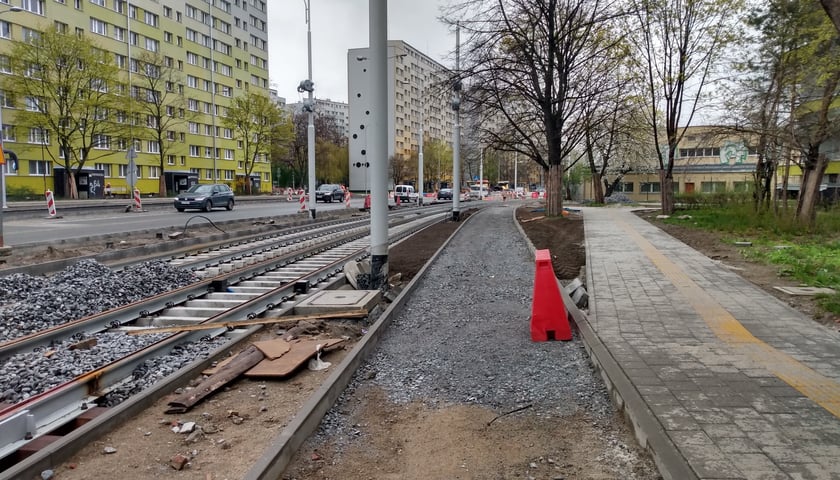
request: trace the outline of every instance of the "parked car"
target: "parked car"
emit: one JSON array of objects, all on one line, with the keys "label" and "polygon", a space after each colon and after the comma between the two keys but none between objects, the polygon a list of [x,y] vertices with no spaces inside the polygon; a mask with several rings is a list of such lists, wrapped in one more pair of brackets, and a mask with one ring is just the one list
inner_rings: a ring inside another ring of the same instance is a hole
[{"label": "parked car", "polygon": [[234,193],[228,185],[224,184],[195,184],[188,189],[177,196],[174,201],[174,205],[177,211],[182,212],[186,209],[196,209],[208,212],[215,208],[219,208],[223,207],[230,211],[234,208],[235,202]]},{"label": "parked car", "polygon": [[321,201],[330,203],[334,201],[341,202],[344,197],[344,191],[339,184],[322,184],[315,190],[316,197],[315,201]]},{"label": "parked car", "polygon": [[443,188],[438,191],[437,195],[437,199],[440,200],[452,200],[453,198],[453,194],[452,189],[448,188]]}]

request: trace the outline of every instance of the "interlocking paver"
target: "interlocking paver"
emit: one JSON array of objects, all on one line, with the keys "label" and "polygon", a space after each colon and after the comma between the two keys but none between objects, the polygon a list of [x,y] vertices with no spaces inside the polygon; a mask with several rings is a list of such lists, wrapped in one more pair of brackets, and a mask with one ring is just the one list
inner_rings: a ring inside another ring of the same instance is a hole
[{"label": "interlocking paver", "polygon": [[[637,406],[669,439],[662,444],[678,453],[669,459],[683,461],[698,479],[840,479],[840,334],[813,321],[747,281],[720,262],[709,259],[636,216],[627,208],[583,208],[586,229],[589,308],[587,319],[599,341],[610,352],[619,368],[602,374],[629,378],[635,392],[618,392],[625,400],[636,394],[641,401]],[[611,379],[611,385],[621,386],[622,382]],[[635,402],[624,402],[630,409]]]}]

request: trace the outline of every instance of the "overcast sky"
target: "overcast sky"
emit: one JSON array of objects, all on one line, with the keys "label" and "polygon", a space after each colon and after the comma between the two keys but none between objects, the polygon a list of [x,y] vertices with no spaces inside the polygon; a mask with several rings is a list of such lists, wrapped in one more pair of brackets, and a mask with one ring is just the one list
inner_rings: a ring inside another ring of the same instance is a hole
[{"label": "overcast sky", "polygon": [[[313,75],[316,97],[347,102],[347,49],[369,47],[369,0],[310,0],[312,41]],[[276,89],[279,95],[291,103],[304,98],[297,90],[298,83],[308,77],[305,0],[272,0],[268,2],[269,65],[270,87]],[[441,5],[449,4],[449,0],[388,0],[388,39],[404,41],[446,66],[454,67],[451,54],[455,47],[455,35],[438,20]]]}]

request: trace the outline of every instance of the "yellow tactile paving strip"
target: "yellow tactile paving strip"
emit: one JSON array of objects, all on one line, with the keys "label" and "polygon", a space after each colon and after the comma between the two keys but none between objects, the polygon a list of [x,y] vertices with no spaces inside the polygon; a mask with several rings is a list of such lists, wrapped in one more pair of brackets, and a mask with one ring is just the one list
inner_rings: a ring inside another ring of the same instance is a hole
[{"label": "yellow tactile paving strip", "polygon": [[739,322],[698,285],[686,275],[686,273],[659,251],[638,232],[625,222],[618,220],[624,230],[640,247],[642,251],[652,262],[676,287],[718,338],[746,355],[757,364],[766,369],[835,416],[840,418],[840,384],[831,379],[820,374],[789,355],[779,351],[755,337]]}]

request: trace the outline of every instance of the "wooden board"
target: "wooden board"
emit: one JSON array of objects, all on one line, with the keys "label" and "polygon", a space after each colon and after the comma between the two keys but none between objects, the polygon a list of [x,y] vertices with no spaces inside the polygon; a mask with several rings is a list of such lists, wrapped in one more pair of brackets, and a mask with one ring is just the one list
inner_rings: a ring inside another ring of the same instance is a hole
[{"label": "wooden board", "polygon": [[273,360],[265,359],[244,373],[245,377],[267,377],[280,378],[288,376],[298,369],[311,358],[315,356],[316,350],[316,346],[320,344],[323,349],[329,349],[345,341],[342,339],[303,339],[289,343],[290,347],[289,352],[282,356]]},{"label": "wooden board", "polygon": [[208,368],[202,371],[202,375],[212,375],[216,373],[220,369],[233,360],[236,356],[230,356],[219,362],[214,366]]},{"label": "wooden board", "polygon": [[254,342],[253,344],[265,354],[266,358],[270,360],[273,360],[278,358],[289,352],[291,348],[291,344],[285,340],[279,339],[273,339],[275,340],[270,340]]}]

